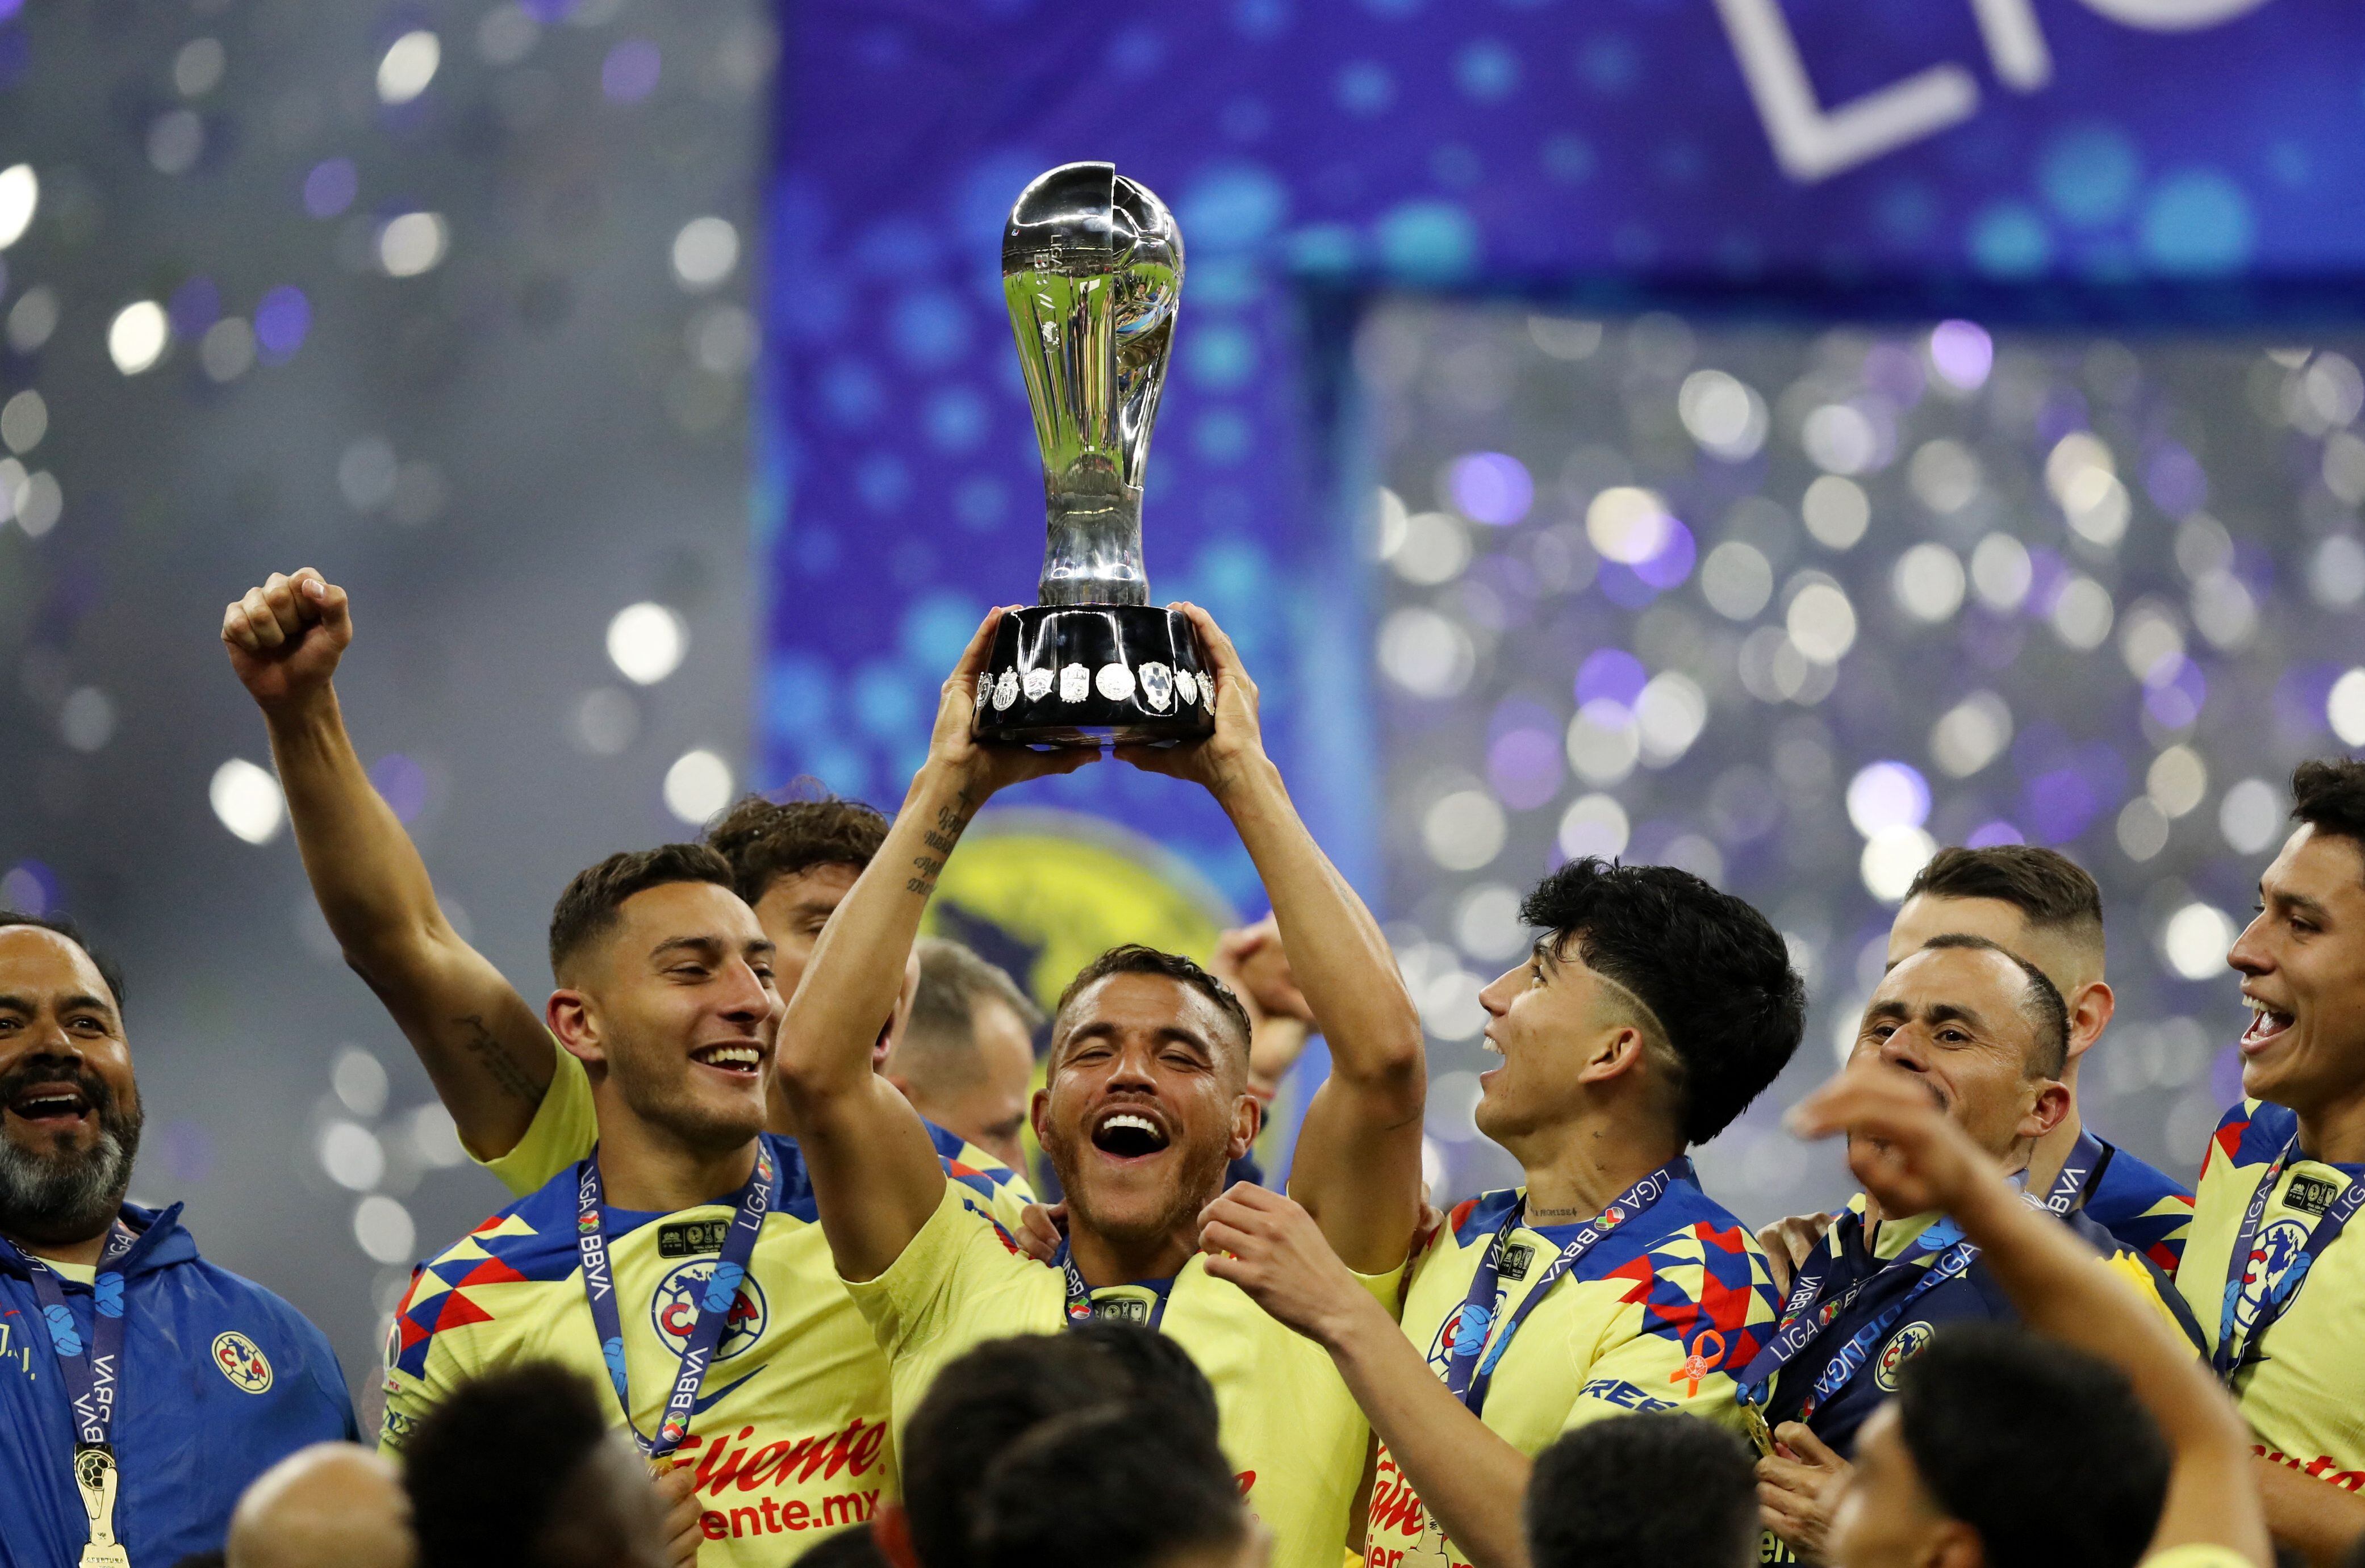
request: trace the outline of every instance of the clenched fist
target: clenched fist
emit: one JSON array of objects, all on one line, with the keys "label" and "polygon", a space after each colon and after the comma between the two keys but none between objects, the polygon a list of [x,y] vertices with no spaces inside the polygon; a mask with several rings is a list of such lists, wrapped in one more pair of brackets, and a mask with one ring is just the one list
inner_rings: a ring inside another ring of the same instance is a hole
[{"label": "clenched fist", "polygon": [[291,576],[276,573],[226,608],[220,634],[236,675],[260,706],[268,711],[292,706],[327,689],[342,656],[353,639],[353,626],[345,590],[329,583],[318,570],[307,566]]}]

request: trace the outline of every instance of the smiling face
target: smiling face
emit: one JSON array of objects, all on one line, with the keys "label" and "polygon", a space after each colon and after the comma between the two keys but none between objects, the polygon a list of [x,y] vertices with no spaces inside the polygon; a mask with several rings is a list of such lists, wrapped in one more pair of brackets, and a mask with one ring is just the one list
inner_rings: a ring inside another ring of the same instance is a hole
[{"label": "smiling face", "polygon": [[1488,1137],[1518,1153],[1520,1140],[1572,1122],[1590,1107],[1608,1062],[1628,1062],[1621,1047],[1646,1058],[1649,1026],[1641,1006],[1625,989],[1585,965],[1573,940],[1555,946],[1549,941],[1537,944],[1526,963],[1499,976],[1480,993],[1487,1016],[1483,1048],[1503,1057],[1503,1064],[1479,1075],[1482,1095],[1474,1110],[1475,1126]]},{"label": "smiling face", "polygon": [[2365,1092],[2365,853],[2355,840],[2303,824],[2291,837],[2259,880],[2259,910],[2228,953],[2228,963],[2245,976],[2241,991],[2256,1015],[2240,1043],[2244,1094],[2286,1105],[2307,1116]]},{"label": "smiling face", "polygon": [[571,968],[571,993],[581,999],[580,1026],[561,1032],[570,1049],[597,1066],[622,1110],[667,1131],[689,1148],[724,1150],[754,1137],[765,1126],[766,1104],[760,1069],[771,1055],[783,1003],[776,987],[772,946],[750,909],[727,888],[705,882],[665,883],[633,894],[618,907],[618,924]]},{"label": "smiling face", "polygon": [[62,1246],[87,1240],[104,1230],[119,1208],[136,1155],[143,1117],[124,1031],[113,993],[86,952],[60,934],[31,926],[0,927],[0,1233],[40,1246]]},{"label": "smiling face", "polygon": [[1258,1130],[1259,1106],[1247,1091],[1247,1042],[1220,1007],[1192,985],[1163,974],[1119,972],[1094,982],[1071,998],[1055,1025],[1047,1087],[1035,1094],[1032,1119],[1066,1195],[1072,1221],[1120,1244],[1156,1239],[1188,1223],[1219,1193],[1226,1165],[1247,1152]]},{"label": "smiling face", "polygon": [[2016,905],[2001,899],[1954,897],[1924,891],[1906,901],[1893,921],[1886,958],[1892,967],[1942,935],[1966,935],[1986,939],[2028,961],[2046,973],[2062,995],[2073,1021],[2068,1054],[2075,1058],[2090,1047],[2109,1022],[2115,1002],[2104,979],[2104,950],[2100,928],[2035,926]]},{"label": "smiling face", "polygon": [[[2028,1009],[2029,979],[2008,954],[1990,948],[1942,947],[1915,952],[1889,971],[1868,1006],[1849,1061],[1873,1057],[1917,1077],[1943,1110],[1967,1131],[1980,1147],[2004,1161],[2055,1126],[2067,1110],[2068,1093],[2047,1072],[2039,1025]],[[1850,1137],[1852,1166],[1870,1153],[1868,1142]]]}]

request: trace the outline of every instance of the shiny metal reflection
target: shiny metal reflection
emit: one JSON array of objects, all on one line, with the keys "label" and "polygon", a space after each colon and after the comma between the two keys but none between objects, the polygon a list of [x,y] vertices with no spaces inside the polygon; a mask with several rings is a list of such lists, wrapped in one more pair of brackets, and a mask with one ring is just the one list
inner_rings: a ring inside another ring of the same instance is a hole
[{"label": "shiny metal reflection", "polygon": [[1004,290],[1034,418],[1045,474],[1048,537],[1038,597],[1043,605],[1144,605],[1149,601],[1139,532],[1142,481],[1151,428],[1166,374],[1183,272],[1180,230],[1160,198],[1105,162],[1078,162],[1047,172],[1023,191],[1005,227],[1003,255]]}]

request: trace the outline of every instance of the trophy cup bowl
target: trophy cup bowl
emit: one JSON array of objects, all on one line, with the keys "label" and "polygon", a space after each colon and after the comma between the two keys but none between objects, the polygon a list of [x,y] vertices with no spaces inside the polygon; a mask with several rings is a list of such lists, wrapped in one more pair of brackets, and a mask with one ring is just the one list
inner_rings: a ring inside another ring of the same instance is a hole
[{"label": "trophy cup bowl", "polygon": [[1003,617],[978,689],[974,734],[982,739],[1043,746],[1185,741],[1213,733],[1215,682],[1188,618],[1149,603],[1139,528],[1143,468],[1171,353],[1183,270],[1182,236],[1171,214],[1154,195],[1105,162],[1078,162],[1048,171],[1022,192],[1005,228],[1002,259],[1005,296],[1041,452],[1047,504],[1047,546],[1037,605]]}]

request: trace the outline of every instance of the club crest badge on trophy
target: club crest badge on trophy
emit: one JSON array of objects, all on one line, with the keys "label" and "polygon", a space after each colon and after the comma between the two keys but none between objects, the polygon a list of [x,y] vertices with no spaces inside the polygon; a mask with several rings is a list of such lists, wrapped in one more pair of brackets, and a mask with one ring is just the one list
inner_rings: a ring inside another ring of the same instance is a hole
[{"label": "club crest badge on trophy", "polygon": [[1214,730],[1215,682],[1187,618],[1149,602],[1141,539],[1142,481],[1152,425],[1168,367],[1183,272],[1182,239],[1171,216],[1155,195],[1104,162],[1074,162],[1047,172],[1023,191],[1004,229],[1003,285],[1043,461],[1048,534],[1037,605],[1003,617],[986,669],[979,680],[974,733],[983,739],[1047,745],[1199,739]]}]

